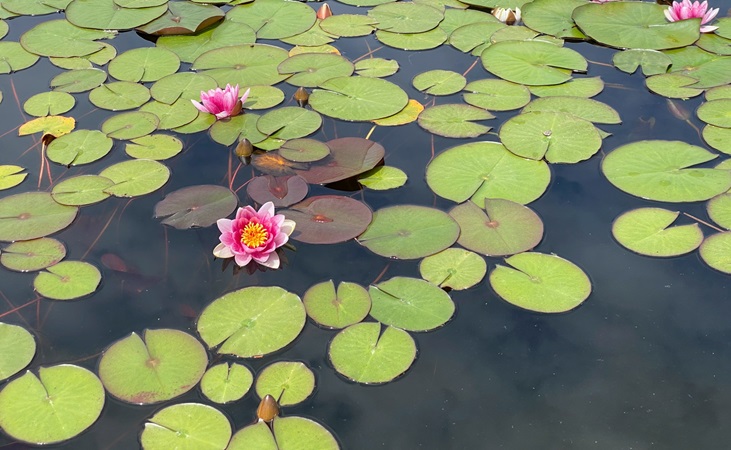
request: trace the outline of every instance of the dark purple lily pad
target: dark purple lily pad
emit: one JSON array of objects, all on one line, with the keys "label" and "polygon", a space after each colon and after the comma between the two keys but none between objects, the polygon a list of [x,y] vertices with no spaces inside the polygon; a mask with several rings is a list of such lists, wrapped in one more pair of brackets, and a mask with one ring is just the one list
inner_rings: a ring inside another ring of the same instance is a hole
[{"label": "dark purple lily pad", "polygon": [[301,176],[287,176],[275,177],[270,175],[254,177],[247,186],[247,194],[257,203],[262,204],[271,201],[275,207],[286,207],[294,204],[304,199],[308,191],[308,184]]},{"label": "dark purple lily pad", "polygon": [[281,211],[287,218],[296,221],[296,227],[291,237],[297,241],[315,244],[332,244],[346,241],[360,235],[370,223],[372,218],[372,212],[369,207],[359,201],[344,196],[326,195],[313,197],[295,205],[290,209]]},{"label": "dark purple lily pad", "polygon": [[186,229],[194,227],[207,227],[214,224],[218,219],[229,216],[238,204],[238,197],[227,188],[214,185],[199,185],[180,189],[169,194],[161,201],[156,204],[154,212],[155,218],[165,217],[161,223],[180,229]]},{"label": "dark purple lily pad", "polygon": [[383,158],[385,154],[385,148],[377,143],[366,139],[355,137],[348,137],[331,140],[326,143],[331,152],[329,156],[321,160],[311,164],[309,170],[297,170],[295,171],[309,183],[314,184],[325,184],[335,182],[361,174],[375,167]]}]

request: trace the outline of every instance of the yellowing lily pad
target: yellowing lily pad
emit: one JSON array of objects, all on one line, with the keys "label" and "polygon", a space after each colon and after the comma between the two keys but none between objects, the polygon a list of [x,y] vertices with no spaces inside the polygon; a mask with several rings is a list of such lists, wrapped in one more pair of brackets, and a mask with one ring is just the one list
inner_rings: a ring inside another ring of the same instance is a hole
[{"label": "yellowing lily pad", "polygon": [[75,128],[75,119],[71,117],[55,116],[46,116],[31,120],[20,126],[18,130],[18,135],[21,136],[41,132],[45,135],[48,134],[55,137],[59,137],[69,133]]}]

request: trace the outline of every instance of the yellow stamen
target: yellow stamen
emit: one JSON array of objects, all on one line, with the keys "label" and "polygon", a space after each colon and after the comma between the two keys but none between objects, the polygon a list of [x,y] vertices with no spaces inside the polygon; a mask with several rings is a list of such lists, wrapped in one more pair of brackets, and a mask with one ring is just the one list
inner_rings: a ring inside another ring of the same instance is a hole
[{"label": "yellow stamen", "polygon": [[259,223],[249,222],[242,231],[241,238],[241,243],[250,248],[256,248],[264,244],[268,238],[268,231]]}]

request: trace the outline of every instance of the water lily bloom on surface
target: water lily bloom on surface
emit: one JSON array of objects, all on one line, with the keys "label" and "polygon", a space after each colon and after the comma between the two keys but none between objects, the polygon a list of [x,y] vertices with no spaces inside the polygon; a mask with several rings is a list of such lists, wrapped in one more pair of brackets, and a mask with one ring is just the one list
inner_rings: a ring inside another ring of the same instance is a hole
[{"label": "water lily bloom on surface", "polygon": [[704,0],[701,4],[699,1],[692,2],[689,0],[683,0],[682,3],[675,1],[665,12],[666,18],[671,22],[696,18],[701,18],[701,24],[700,31],[704,33],[711,32],[719,27],[704,25],[714,19],[719,11],[720,8],[708,9],[708,2]]},{"label": "water lily bloom on surface", "polygon": [[239,85],[232,86],[228,83],[225,89],[218,88],[207,91],[209,92],[201,91],[201,102],[190,100],[198,110],[215,115],[217,119],[221,119],[239,114],[241,111],[243,102],[245,102],[251,89],[247,89],[241,98],[239,98]]},{"label": "water lily bloom on surface", "polygon": [[272,202],[267,202],[257,211],[250,206],[238,209],[234,219],[218,219],[217,225],[221,233],[220,242],[212,251],[215,256],[221,258],[229,258],[233,257],[237,265],[243,267],[253,261],[263,266],[274,269],[278,268],[281,260],[275,250],[288,242],[289,236],[295,228],[295,222],[287,219],[282,214],[275,214],[275,209]]},{"label": "water lily bloom on surface", "polygon": [[521,17],[521,13],[520,8],[515,8],[515,11],[509,8],[498,7],[492,10],[492,15],[497,18],[501,22],[505,23],[508,25],[512,25],[520,21]]}]

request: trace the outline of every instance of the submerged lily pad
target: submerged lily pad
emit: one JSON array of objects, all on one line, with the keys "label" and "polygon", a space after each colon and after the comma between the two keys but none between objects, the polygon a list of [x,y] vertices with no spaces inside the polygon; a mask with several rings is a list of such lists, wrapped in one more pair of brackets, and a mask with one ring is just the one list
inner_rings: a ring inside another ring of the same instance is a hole
[{"label": "submerged lily pad", "polygon": [[209,399],[217,403],[229,403],[241,399],[249,390],[253,382],[253,376],[250,370],[241,364],[233,363],[220,363],[208,369],[203,376],[200,383],[202,393]]},{"label": "submerged lily pad", "polygon": [[450,246],[456,241],[460,231],[458,224],[447,214],[437,209],[414,205],[398,205],[380,209],[374,213],[372,222],[364,232],[358,238],[358,242],[377,254],[388,258],[409,259],[415,259],[434,254]]},{"label": "submerged lily pad", "polygon": [[680,212],[657,208],[639,208],[625,213],[616,218],[612,227],[612,234],[621,245],[637,253],[648,256],[665,257],[676,256],[691,252],[700,246],[704,238],[703,233],[697,223],[669,227],[677,218]]},{"label": "submerged lily pad", "polygon": [[713,234],[704,240],[699,249],[702,260],[711,267],[719,271],[727,274],[731,274],[731,231]]},{"label": "submerged lily pad", "polygon": [[286,207],[294,204],[304,199],[308,192],[308,184],[301,176],[284,176],[276,177],[269,175],[252,178],[247,185],[247,193],[256,203],[263,204],[271,200],[275,207]]},{"label": "submerged lily pad", "polygon": [[472,122],[495,118],[492,114],[483,109],[468,105],[458,104],[445,104],[443,105],[438,105],[427,108],[419,115],[418,122],[421,127],[436,135],[454,138],[473,138],[486,133],[491,129],[491,127]]},{"label": "submerged lily pad", "polygon": [[188,450],[220,450],[226,448],[232,433],[230,422],[224,414],[212,407],[204,404],[192,403],[185,403],[169,406],[159,411],[146,422],[140,438],[144,450],[165,450],[169,449]]},{"label": "submerged lily pad", "polygon": [[408,370],[416,356],[416,346],[414,340],[407,332],[391,326],[382,329],[381,323],[359,323],[348,327],[339,332],[331,342],[328,351],[329,358],[336,371],[347,378],[362,384],[377,384],[391,381]]},{"label": "submerged lily pad", "polygon": [[422,278],[442,288],[448,288],[456,290],[468,289],[483,280],[487,270],[487,265],[484,259],[477,254],[463,249],[453,248],[450,248],[431,256],[424,258],[419,265],[419,270]]},{"label": "submerged lily pad", "polygon": [[114,343],[106,349],[99,363],[99,375],[107,391],[115,397],[126,402],[137,404],[151,404],[171,399],[183,394],[195,386],[202,377],[208,362],[208,357],[205,350],[198,340],[186,333],[171,329],[144,330],[142,338],[134,332]]},{"label": "submerged lily pad", "polygon": [[0,322],[0,381],[4,380],[14,375],[27,366],[32,360],[36,351],[36,343],[33,336],[26,330],[19,326]]},{"label": "submerged lily pad", "polygon": [[716,155],[702,148],[678,141],[649,140],[627,144],[616,149],[607,155],[602,162],[602,171],[611,183],[627,193],[640,197],[658,201],[675,202],[684,202],[706,200],[724,192],[731,188],[731,172],[723,170],[706,168],[693,168],[693,166],[716,159]]},{"label": "submerged lily pad", "polygon": [[297,404],[303,401],[313,393],[315,386],[315,377],[313,372],[303,362],[287,361],[278,361],[266,367],[258,374],[255,387],[257,395],[261,398],[270,395],[275,398],[280,406],[288,406]]},{"label": "submerged lily pad", "polygon": [[108,154],[112,148],[113,144],[113,140],[98,130],[77,130],[53,140],[47,149],[47,156],[52,161],[67,166],[73,166],[87,164],[94,162],[102,158]]},{"label": "submerged lily pad", "polygon": [[10,241],[29,240],[49,235],[65,228],[72,223],[76,216],[79,208],[57,204],[53,199],[50,193],[40,192],[28,192],[5,197],[0,200],[0,241]]},{"label": "submerged lily pad", "polygon": [[88,263],[80,261],[63,261],[49,267],[44,271],[39,273],[34,280],[33,284],[36,291],[44,297],[56,300],[69,300],[79,298],[93,293],[99,285],[101,281],[101,274],[96,267]]},{"label": "submerged lily pad", "polygon": [[90,205],[102,201],[111,195],[105,191],[115,183],[107,178],[96,175],[80,175],[63,180],[54,186],[51,193],[55,201],[61,204],[75,206]]},{"label": "submerged lily pad", "polygon": [[53,265],[62,260],[66,255],[66,249],[63,243],[53,238],[39,238],[26,241],[18,241],[13,243],[2,249],[2,254],[0,254],[0,264],[9,269],[20,272],[27,272],[40,270]]},{"label": "submerged lily pad", "polygon": [[217,351],[221,354],[231,354],[244,358],[255,357],[276,351],[289,344],[298,336],[304,325],[306,317],[305,310],[298,296],[278,287],[248,287],[227,294],[213,301],[202,313],[197,324],[198,333],[210,348],[220,346]]},{"label": "submerged lily pad", "polygon": [[553,313],[565,312],[577,307],[588,297],[591,291],[591,282],[584,272],[574,264],[558,256],[531,252],[511,256],[504,261],[511,267],[499,265],[491,272],[489,279],[491,286],[500,297],[513,305],[536,312]]},{"label": "submerged lily pad", "polygon": [[303,301],[308,316],[323,327],[334,328],[343,328],[361,321],[366,317],[371,307],[371,300],[367,290],[358,284],[347,282],[341,282],[336,289],[333,280],[312,285],[304,294]]},{"label": "submerged lily pad", "polygon": [[104,191],[118,197],[132,197],[144,195],[155,191],[163,186],[168,180],[170,176],[170,170],[164,165],[154,160],[135,159],[137,160],[124,161],[110,166],[98,174],[113,181],[115,184]]},{"label": "submerged lily pad", "polygon": [[538,41],[503,41],[492,45],[484,50],[481,56],[482,64],[488,71],[505,80],[524,85],[555,85],[570,80],[572,71],[586,71],[588,62],[577,52],[568,48],[558,47],[550,43]]},{"label": "submerged lily pad", "polygon": [[214,185],[197,185],[180,189],[170,193],[162,200],[155,205],[154,218],[163,218],[160,222],[178,229],[186,229],[196,227],[207,227],[213,225],[220,218],[229,216],[234,210],[238,204],[238,198],[232,191],[225,187]]},{"label": "submerged lily pad", "polygon": [[290,238],[299,241],[314,244],[330,244],[347,241],[356,237],[362,233],[371,222],[372,213],[369,207],[360,201],[343,196],[329,195],[311,197],[300,203],[294,205],[289,209],[280,212],[289,219],[293,220],[298,224]]},{"label": "submerged lily pad", "polygon": [[409,331],[428,331],[440,327],[450,320],[455,310],[455,305],[446,292],[430,282],[415,278],[401,277],[395,277],[368,288],[372,303],[370,314],[373,318],[382,323]]},{"label": "submerged lily pad", "polygon": [[64,441],[78,435],[93,424],[101,413],[105,399],[104,388],[96,375],[84,368],[72,365],[65,364],[40,368],[37,376],[29,371],[7,384],[0,393],[0,426],[12,439],[37,445],[43,445]]},{"label": "submerged lily pad", "polygon": [[331,79],[320,85],[320,89],[315,89],[310,96],[309,103],[314,110],[322,114],[339,119],[349,121],[365,121],[383,118],[395,114],[405,107],[408,101],[408,96],[401,88],[390,82],[376,78],[356,76],[354,77],[343,77]]}]

